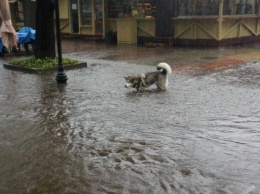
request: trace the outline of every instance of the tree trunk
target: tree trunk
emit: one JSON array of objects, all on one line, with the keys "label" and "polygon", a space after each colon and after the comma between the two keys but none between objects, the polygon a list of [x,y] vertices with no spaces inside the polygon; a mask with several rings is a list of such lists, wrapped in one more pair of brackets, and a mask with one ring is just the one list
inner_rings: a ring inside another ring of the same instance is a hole
[{"label": "tree trunk", "polygon": [[24,24],[26,27],[30,27],[34,29],[36,28],[36,18],[31,16],[36,14],[35,7],[36,7],[36,3],[31,1],[32,0],[23,0],[25,1],[21,1],[23,2],[24,12]]},{"label": "tree trunk", "polygon": [[54,1],[52,0],[37,0],[36,3],[36,36],[35,53],[35,57],[39,59],[43,59],[47,57],[50,58],[55,58],[56,55],[55,50],[55,40],[54,19]]}]

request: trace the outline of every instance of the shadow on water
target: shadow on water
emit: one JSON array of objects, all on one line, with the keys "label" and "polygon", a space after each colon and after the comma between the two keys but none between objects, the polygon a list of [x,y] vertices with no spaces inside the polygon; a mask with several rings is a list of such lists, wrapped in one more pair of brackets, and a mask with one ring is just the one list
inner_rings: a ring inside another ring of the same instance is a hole
[{"label": "shadow on water", "polygon": [[153,95],[160,94],[164,92],[164,91],[157,90],[156,88],[152,88],[151,90],[151,88],[141,91],[137,92],[136,89],[131,88],[129,88],[125,90],[129,90],[126,92],[126,96],[131,97],[143,97]]}]

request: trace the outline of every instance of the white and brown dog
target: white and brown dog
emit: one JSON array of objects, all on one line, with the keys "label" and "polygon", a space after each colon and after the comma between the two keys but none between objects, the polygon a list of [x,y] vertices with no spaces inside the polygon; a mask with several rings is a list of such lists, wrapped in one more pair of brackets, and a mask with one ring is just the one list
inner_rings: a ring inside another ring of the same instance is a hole
[{"label": "white and brown dog", "polygon": [[159,71],[151,72],[135,76],[130,76],[124,77],[126,81],[125,86],[127,88],[135,88],[139,93],[139,91],[149,87],[154,84],[156,84],[157,88],[160,90],[167,90],[168,84],[168,73],[169,75],[172,71],[171,68],[168,64],[163,62],[164,63],[159,63],[157,66],[157,70]]}]

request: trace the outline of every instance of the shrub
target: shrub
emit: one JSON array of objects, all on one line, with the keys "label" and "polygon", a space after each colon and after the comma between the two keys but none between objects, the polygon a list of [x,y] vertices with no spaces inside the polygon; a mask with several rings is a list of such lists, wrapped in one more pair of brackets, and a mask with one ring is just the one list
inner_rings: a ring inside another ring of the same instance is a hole
[{"label": "shrub", "polygon": [[[12,65],[19,66],[29,68],[33,68],[44,69],[53,68],[58,66],[58,58],[53,58],[55,59],[49,58],[41,59],[37,59],[34,57],[25,58],[22,58],[14,60],[9,63]],[[62,59],[62,63],[64,66],[78,63],[78,61],[74,59],[64,58]]]}]

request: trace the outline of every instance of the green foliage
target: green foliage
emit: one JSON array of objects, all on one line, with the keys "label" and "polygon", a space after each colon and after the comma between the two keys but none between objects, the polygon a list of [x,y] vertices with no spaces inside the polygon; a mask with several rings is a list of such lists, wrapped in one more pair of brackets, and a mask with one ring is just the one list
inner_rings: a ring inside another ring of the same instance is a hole
[{"label": "green foliage", "polygon": [[[41,59],[37,59],[34,57],[25,58],[22,58],[11,61],[10,64],[13,65],[29,68],[45,69],[57,67],[58,65],[58,58],[53,58],[55,59],[49,58]],[[78,61],[74,59],[64,58],[62,59],[62,63],[64,66],[78,63]]]}]

